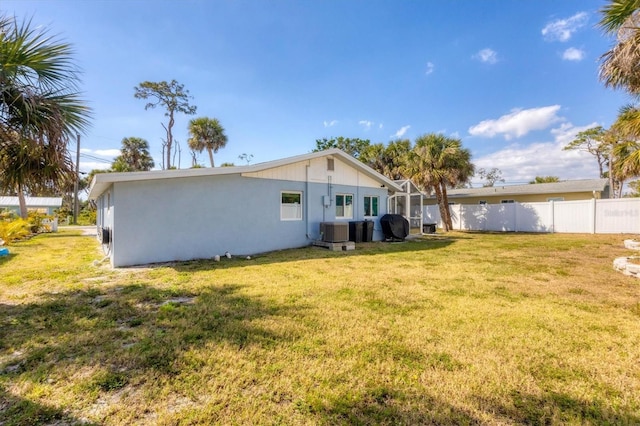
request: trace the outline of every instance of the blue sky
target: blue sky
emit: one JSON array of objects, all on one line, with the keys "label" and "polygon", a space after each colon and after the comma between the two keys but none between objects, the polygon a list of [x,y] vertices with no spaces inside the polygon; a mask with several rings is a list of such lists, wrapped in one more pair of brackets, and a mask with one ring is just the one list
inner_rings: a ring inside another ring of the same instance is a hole
[{"label": "blue sky", "polygon": [[[247,164],[237,156],[250,153],[253,163],[306,153],[314,148],[316,139],[341,136],[364,138],[374,143],[438,132],[459,138],[471,150],[476,167],[499,167],[507,183],[523,183],[538,175],[556,175],[562,179],[597,178],[597,165],[591,155],[561,150],[578,132],[594,125],[610,126],[620,107],[632,101],[626,94],[605,89],[598,79],[598,58],[614,43],[596,27],[604,0],[490,0],[478,1],[304,0],[128,1],[2,0],[0,11],[45,27],[74,45],[82,75],[84,96],[95,113],[91,129],[82,138],[81,171],[107,167],[126,136],[147,138],[156,164],[161,165],[162,109],[144,110],[144,101],[133,98],[134,87],[143,81],[179,80],[190,91],[199,116],[217,117],[226,130],[230,142],[215,156],[217,163]],[[190,167],[187,126],[190,116],[179,115],[173,133],[182,147],[181,167]],[[199,162],[208,166],[207,155],[200,155]]]}]

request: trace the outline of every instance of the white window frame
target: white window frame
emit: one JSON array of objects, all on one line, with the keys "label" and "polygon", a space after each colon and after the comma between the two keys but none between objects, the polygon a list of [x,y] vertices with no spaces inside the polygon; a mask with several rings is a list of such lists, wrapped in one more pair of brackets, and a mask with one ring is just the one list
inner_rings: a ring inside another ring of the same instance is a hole
[{"label": "white window frame", "polygon": [[[280,192],[280,221],[303,221],[303,195],[302,191],[294,191],[284,190]],[[283,198],[284,194],[294,194],[299,196],[300,202],[298,203],[283,203]],[[290,217],[284,213],[287,209],[291,209],[291,206],[296,206],[296,217]]]},{"label": "white window frame", "polygon": [[[380,198],[379,196],[371,195],[367,195],[365,196],[364,197],[363,203],[364,215],[366,217],[378,217],[379,215],[380,203]],[[378,210],[374,213],[376,214],[367,214],[366,207],[366,200],[369,199],[369,206],[371,210],[372,213],[373,213],[373,201],[375,198],[376,202],[376,210]]]},{"label": "white window frame", "polygon": [[[335,206],[336,204],[336,219],[353,219],[353,201],[354,195],[346,193],[337,193],[335,197],[336,201]],[[338,197],[343,197],[343,205],[341,206],[338,203]],[[343,211],[343,215],[338,215],[338,208],[342,207]],[[346,203],[347,197],[351,197],[351,201],[350,205]],[[348,209],[348,205],[350,208]],[[350,210],[349,212],[346,210]],[[349,215],[346,213],[350,213]]]}]

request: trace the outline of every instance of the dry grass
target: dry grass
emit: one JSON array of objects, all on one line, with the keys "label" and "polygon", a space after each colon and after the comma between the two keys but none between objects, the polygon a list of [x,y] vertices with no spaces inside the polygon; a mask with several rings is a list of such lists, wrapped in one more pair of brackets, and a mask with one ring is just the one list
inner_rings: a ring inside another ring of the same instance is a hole
[{"label": "dry grass", "polygon": [[355,252],[335,253],[315,248],[270,253],[250,260],[200,261],[114,271],[91,263],[100,257],[93,239],[68,232],[38,237],[13,247],[11,257],[0,261],[0,424],[341,424],[640,424],[640,281],[612,271],[612,259],[630,254],[622,245],[625,236],[454,233],[411,242],[361,244]]}]

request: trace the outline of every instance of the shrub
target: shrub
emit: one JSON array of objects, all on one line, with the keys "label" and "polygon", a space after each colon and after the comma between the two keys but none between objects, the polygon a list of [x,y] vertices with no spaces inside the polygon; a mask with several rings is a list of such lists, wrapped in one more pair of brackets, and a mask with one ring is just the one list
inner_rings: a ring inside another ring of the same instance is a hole
[{"label": "shrub", "polygon": [[32,233],[36,234],[37,233],[50,231],[51,230],[46,228],[43,224],[44,219],[48,219],[48,216],[41,213],[35,212],[29,212],[27,219],[30,225],[31,234]]},{"label": "shrub", "polygon": [[78,217],[78,224],[81,225],[95,225],[96,223],[96,211],[94,210],[87,209],[83,209],[80,213]]},{"label": "shrub", "polygon": [[7,245],[16,240],[24,238],[30,235],[31,224],[27,221],[21,218],[10,220],[4,220],[0,221],[0,239],[4,240]]}]

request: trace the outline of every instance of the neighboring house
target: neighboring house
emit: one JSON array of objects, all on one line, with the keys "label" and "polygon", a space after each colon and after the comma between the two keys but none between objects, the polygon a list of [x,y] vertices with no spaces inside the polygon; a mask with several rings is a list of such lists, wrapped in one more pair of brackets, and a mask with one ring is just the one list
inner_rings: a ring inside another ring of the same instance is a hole
[{"label": "neighboring house", "polygon": [[339,149],[329,150],[247,166],[99,174],[94,177],[88,198],[96,201],[98,233],[108,251],[112,265],[116,267],[168,261],[210,258],[228,252],[233,255],[246,255],[275,250],[307,246],[320,237],[320,222],[375,220],[373,240],[383,239],[378,218],[387,213],[388,197],[401,189],[397,184]]},{"label": "neighboring house", "polygon": [[[25,197],[26,206],[29,212],[36,212],[49,215],[53,215],[62,205],[62,197]],[[18,196],[0,196],[0,212],[7,210],[12,211],[18,215],[20,211],[19,200]]]},{"label": "neighboring house", "polygon": [[[455,189],[447,191],[449,202],[455,204],[494,204],[518,202],[530,202],[567,201],[594,199],[604,199],[609,198],[609,183],[607,179],[589,179],[585,180],[572,180],[550,183],[515,185],[499,185],[491,187]],[[425,199],[425,204],[429,205],[436,204],[435,194]]]}]

